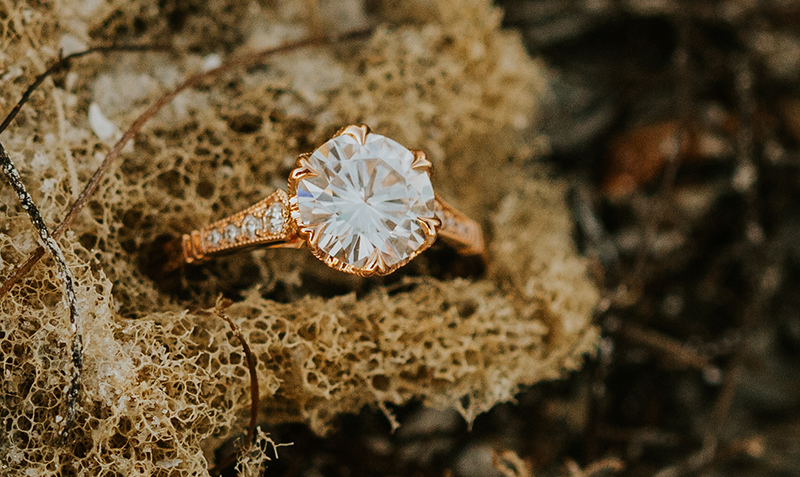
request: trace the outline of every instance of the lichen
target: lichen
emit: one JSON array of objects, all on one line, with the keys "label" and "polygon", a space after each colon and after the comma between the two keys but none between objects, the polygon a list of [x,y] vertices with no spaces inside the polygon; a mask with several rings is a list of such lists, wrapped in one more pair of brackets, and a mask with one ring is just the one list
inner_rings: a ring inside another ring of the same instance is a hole
[{"label": "lichen", "polygon": [[[266,66],[237,72],[180,96],[145,128],[59,243],[75,276],[85,342],[85,371],[77,421],[65,448],[55,443],[68,375],[68,320],[53,262],[46,258],[0,302],[2,369],[0,467],[4,473],[111,475],[204,475],[216,447],[246,426],[250,382],[241,349],[219,312],[232,318],[257,357],[264,423],[303,422],[320,434],[330,431],[338,415],[374,405],[390,414],[388,405],[420,399],[432,407],[457,409],[468,421],[500,402],[509,401],[520,388],[574,370],[597,341],[589,316],[598,296],[572,243],[564,183],[532,160],[537,99],[545,88],[544,69],[528,57],[516,35],[499,29],[500,12],[487,0],[378,2],[370,8],[379,26],[368,40],[336,46],[311,48],[274,58]],[[17,3],[10,12],[0,5],[0,104],[6,112],[34,77],[56,56],[64,35],[89,45],[110,40],[171,42],[179,53],[114,54],[77,61],[71,72],[47,81],[2,138],[49,225],[56,225],[109,148],[91,124],[89,109],[109,121],[104,130],[124,129],[166,89],[221,57],[304,35],[313,28],[301,0],[277,6],[218,1],[197,2],[196,8],[112,0],[104,2]],[[296,155],[311,150],[342,125],[362,122],[410,147],[425,149],[435,166],[434,185],[451,203],[482,222],[488,237],[489,259],[485,275],[459,278],[445,272],[431,275],[437,255],[423,254],[399,278],[363,280],[331,272],[309,254],[293,250],[261,250],[228,257],[185,272],[175,284],[151,279],[141,270],[142,254],[161,235],[186,231],[246,207],[284,184]],[[9,188],[0,188],[0,277],[5,278],[37,245],[35,234]],[[264,463],[265,455],[249,455],[250,466]],[[220,294],[233,303],[221,310]]]}]

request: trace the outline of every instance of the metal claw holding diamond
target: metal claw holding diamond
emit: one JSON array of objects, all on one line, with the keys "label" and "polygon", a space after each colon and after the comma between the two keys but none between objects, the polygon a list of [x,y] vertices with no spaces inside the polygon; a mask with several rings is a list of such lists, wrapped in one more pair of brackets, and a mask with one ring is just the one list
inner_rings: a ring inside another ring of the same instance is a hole
[{"label": "metal claw holding diamond", "polygon": [[344,272],[362,276],[387,275],[406,264],[441,238],[453,246],[461,255],[484,255],[484,241],[480,226],[447,204],[434,192],[431,182],[431,164],[423,151],[408,149],[391,139],[373,132],[365,125],[352,125],[342,129],[332,138],[310,153],[300,155],[288,181],[288,193],[281,189],[244,210],[183,236],[179,252],[166,265],[166,271],[210,259],[216,255],[256,246],[301,248],[306,247],[318,258],[331,267]]}]

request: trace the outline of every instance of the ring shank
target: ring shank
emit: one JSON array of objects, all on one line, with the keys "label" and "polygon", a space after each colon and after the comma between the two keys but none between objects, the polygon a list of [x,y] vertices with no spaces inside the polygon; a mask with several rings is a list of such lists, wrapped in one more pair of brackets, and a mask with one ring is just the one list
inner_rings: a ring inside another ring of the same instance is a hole
[{"label": "ring shank", "polygon": [[435,194],[436,202],[435,216],[441,221],[441,225],[438,231],[438,237],[442,239],[457,251],[460,255],[485,255],[485,244],[481,227],[477,222],[471,219],[451,206],[446,202],[437,194]]},{"label": "ring shank", "polygon": [[[289,209],[290,205],[288,193],[279,189],[268,197],[241,211],[182,236],[180,253],[172,253],[176,263],[167,267],[174,270],[186,264],[199,263],[210,259],[216,256],[259,246],[270,248],[302,248],[306,242],[297,235],[296,227],[290,218]],[[479,224],[451,206],[436,194],[436,199],[434,215],[441,223],[437,230],[437,237],[440,238],[462,255],[485,255],[485,245],[481,228]]]},{"label": "ring shank", "polygon": [[205,261],[215,256],[258,246],[299,248],[303,245],[292,225],[289,215],[289,195],[284,190],[279,190],[246,209],[182,236],[182,253],[185,264]]}]

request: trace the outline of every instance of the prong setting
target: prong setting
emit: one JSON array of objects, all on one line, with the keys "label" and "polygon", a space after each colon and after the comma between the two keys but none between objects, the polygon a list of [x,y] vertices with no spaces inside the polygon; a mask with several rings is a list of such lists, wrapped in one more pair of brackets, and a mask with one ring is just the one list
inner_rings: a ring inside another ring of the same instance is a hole
[{"label": "prong setting", "polygon": [[432,172],[433,165],[427,158],[427,156],[424,151],[418,150],[411,150],[414,156],[414,159],[410,167],[415,170],[428,172],[429,176]]},{"label": "prong setting", "polygon": [[305,239],[310,247],[315,247],[318,241],[319,235],[320,227],[316,226],[307,226],[298,228],[298,235]]},{"label": "prong setting", "polygon": [[383,275],[388,274],[389,268],[384,259],[382,255],[378,253],[373,253],[373,254],[367,265],[364,269],[365,273],[371,275]]},{"label": "prong setting", "polygon": [[359,144],[363,146],[366,144],[366,138],[371,132],[370,128],[366,125],[351,125],[344,128],[337,133],[333,138],[343,135],[348,135],[356,139]]},{"label": "prong setting", "polygon": [[432,236],[435,238],[438,229],[441,225],[441,221],[434,217],[419,217],[418,220],[423,230],[427,236]]},{"label": "prong setting", "polygon": [[307,157],[298,158],[297,166],[290,174],[289,181],[295,183],[301,180],[319,175],[319,173],[313,168],[309,162]]}]

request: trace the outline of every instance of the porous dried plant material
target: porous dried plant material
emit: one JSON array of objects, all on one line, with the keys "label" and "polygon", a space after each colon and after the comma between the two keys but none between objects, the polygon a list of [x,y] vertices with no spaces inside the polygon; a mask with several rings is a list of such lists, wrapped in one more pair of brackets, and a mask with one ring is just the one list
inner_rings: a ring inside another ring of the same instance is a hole
[{"label": "porous dried plant material", "polygon": [[[68,357],[63,345],[68,335],[59,317],[65,313],[62,306],[40,308],[58,296],[56,278],[39,282],[38,295],[30,292],[27,303],[13,298],[4,302],[4,316],[0,344],[4,357],[3,399],[0,414],[5,429],[0,464],[7,475],[21,475],[23,471],[38,475],[61,475],[61,471],[99,475],[172,475],[169,469],[177,469],[180,475],[197,475],[206,472],[207,463],[198,444],[220,429],[227,429],[237,417],[229,411],[239,389],[226,385],[244,369],[237,349],[223,333],[213,336],[186,316],[171,315],[166,325],[159,324],[158,319],[136,320],[113,320],[111,284],[101,276],[96,278],[87,264],[71,254],[67,254],[80,286],[76,291],[85,317],[85,365],[81,405],[67,448],[56,446],[57,413],[63,397],[64,365]],[[213,316],[205,316],[207,320],[223,321]]]},{"label": "porous dried plant material", "polygon": [[[110,475],[203,475],[216,448],[245,429],[249,406],[249,379],[245,359],[227,324],[214,313],[220,292],[234,301],[225,311],[240,328],[257,358],[263,423],[303,421],[321,434],[331,430],[337,415],[350,412],[420,399],[437,408],[456,408],[467,420],[513,397],[518,388],[574,370],[597,340],[589,319],[597,295],[572,244],[564,183],[548,176],[542,165],[525,163],[532,147],[531,122],[544,84],[542,68],[527,57],[516,35],[499,30],[500,12],[487,0],[431,0],[378,5],[376,21],[386,21],[362,44],[302,50],[273,60],[268,66],[239,71],[183,95],[149,123],[60,242],[74,273],[84,324],[86,373],[72,444],[64,448],[55,447],[56,418],[66,382],[68,321],[51,261],[44,260],[0,302],[3,387],[0,418],[10,432],[0,437],[0,469],[12,473]],[[330,272],[306,251],[263,250],[214,261],[181,277],[182,284],[168,293],[139,270],[146,246],[162,234],[186,231],[246,207],[284,184],[297,154],[311,150],[344,124],[361,121],[411,147],[426,149],[435,165],[434,184],[453,204],[483,222],[489,241],[489,267],[484,279],[439,280],[416,276],[387,287],[374,282],[357,296],[354,291],[365,283]],[[152,2],[63,2],[56,10],[27,6],[46,28],[25,30],[41,35],[22,47],[10,29],[3,35],[5,69],[21,68],[23,78],[3,80],[0,98],[9,107],[67,34],[86,43],[112,38],[173,41],[185,55],[146,54],[82,60],[72,72],[47,83],[8,132],[4,144],[20,158],[21,173],[49,225],[56,224],[109,147],[93,128],[88,113],[91,106],[121,131],[162,92],[219,55],[302,36],[309,30],[302,0],[273,6],[212,1],[172,16],[177,2],[154,8]],[[0,274],[4,276],[36,246],[35,236],[9,189],[1,188],[0,206],[6,215],[0,227]],[[242,463],[252,470],[265,462],[264,446],[255,446]]]},{"label": "porous dried plant material", "polygon": [[277,447],[281,446],[275,443],[272,439],[259,428],[257,427],[252,447],[252,451],[243,453],[239,458],[236,464],[237,475],[244,477],[261,477],[268,462],[272,460],[270,456],[271,451],[274,452],[273,458],[277,458]]}]

